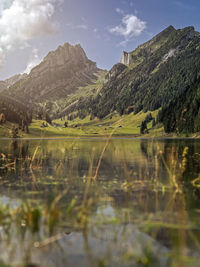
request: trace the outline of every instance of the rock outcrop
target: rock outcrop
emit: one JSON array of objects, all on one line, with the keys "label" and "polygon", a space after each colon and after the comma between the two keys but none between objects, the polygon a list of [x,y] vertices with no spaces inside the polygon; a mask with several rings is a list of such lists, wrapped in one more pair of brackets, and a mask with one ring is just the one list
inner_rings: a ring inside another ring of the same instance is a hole
[{"label": "rock outcrop", "polygon": [[131,55],[132,54],[125,51],[123,51],[122,56],[120,63],[124,64],[125,65],[129,65],[130,63]]}]

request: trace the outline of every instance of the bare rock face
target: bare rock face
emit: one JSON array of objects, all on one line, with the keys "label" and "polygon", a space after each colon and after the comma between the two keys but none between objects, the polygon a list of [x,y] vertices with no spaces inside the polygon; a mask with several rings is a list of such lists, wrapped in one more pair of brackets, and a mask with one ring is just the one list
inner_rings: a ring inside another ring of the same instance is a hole
[{"label": "bare rock face", "polygon": [[71,93],[78,89],[78,87],[87,85],[89,83],[94,79],[96,79],[95,75],[98,70],[95,63],[89,60],[86,55],[84,51],[80,45],[71,46],[68,42],[63,46],[59,46],[57,50],[49,53],[39,65],[32,69],[31,73],[29,75],[12,86],[9,91],[10,95],[15,96],[20,99],[30,103],[34,103],[41,102],[45,100],[55,100],[66,97]]},{"label": "bare rock face", "polygon": [[129,65],[130,63],[131,54],[127,52],[123,51],[122,56],[120,63],[121,63],[125,65]]}]

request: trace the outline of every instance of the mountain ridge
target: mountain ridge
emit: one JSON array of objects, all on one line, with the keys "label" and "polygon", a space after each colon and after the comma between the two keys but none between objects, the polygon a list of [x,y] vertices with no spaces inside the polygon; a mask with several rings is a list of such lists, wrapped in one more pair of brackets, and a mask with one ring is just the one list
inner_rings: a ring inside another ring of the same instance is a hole
[{"label": "mountain ridge", "polygon": [[[200,57],[199,50],[200,34],[194,30],[194,27],[185,27],[187,28],[176,30],[171,30],[167,37],[165,35],[166,31],[164,31],[160,34],[155,45],[155,41],[148,41],[145,46],[142,45],[135,49],[132,53],[135,57],[135,62],[131,62],[124,71],[107,81],[104,85],[100,93],[102,93],[94,100],[93,107],[94,105],[93,111],[94,115],[103,118],[112,111],[116,110],[122,115],[128,106],[134,106],[134,112],[136,113],[140,111],[154,110],[166,105],[176,96],[184,91],[188,84],[192,84],[200,70]],[[183,78],[183,77],[187,77],[188,81]]]}]

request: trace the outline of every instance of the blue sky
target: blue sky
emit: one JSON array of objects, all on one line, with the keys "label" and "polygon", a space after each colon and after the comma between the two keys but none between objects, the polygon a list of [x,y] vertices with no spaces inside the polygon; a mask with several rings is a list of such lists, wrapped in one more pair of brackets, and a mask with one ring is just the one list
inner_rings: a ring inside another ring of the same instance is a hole
[{"label": "blue sky", "polygon": [[123,50],[128,51],[132,51],[140,44],[148,40],[168,26],[172,25],[176,28],[181,28],[192,25],[200,32],[200,22],[199,18],[200,10],[200,1],[196,0],[170,0],[166,1],[162,0],[0,0],[0,79],[4,79],[18,73],[27,72],[36,64],[38,64],[48,52],[67,42],[74,44],[80,43],[91,60],[95,61],[100,68],[106,69],[110,69],[114,63],[119,62]]}]

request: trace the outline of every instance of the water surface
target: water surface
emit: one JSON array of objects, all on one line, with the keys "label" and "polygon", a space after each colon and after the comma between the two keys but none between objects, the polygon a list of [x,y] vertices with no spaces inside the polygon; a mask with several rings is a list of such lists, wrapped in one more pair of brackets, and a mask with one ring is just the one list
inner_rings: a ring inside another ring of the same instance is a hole
[{"label": "water surface", "polygon": [[171,140],[113,139],[109,140],[101,139],[68,139],[64,140],[0,140],[0,256],[1,264],[6,263],[12,266],[20,265],[27,266],[31,264],[35,266],[164,266],[200,266],[200,205],[200,182],[199,178],[200,166],[200,142],[196,140]]}]

